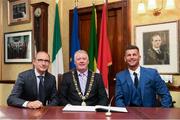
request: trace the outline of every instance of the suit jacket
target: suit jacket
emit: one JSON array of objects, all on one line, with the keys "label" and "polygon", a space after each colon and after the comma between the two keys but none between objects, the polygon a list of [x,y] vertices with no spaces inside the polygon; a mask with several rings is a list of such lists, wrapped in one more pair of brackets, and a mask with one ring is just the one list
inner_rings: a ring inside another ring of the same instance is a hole
[{"label": "suit jacket", "polygon": [[[172,103],[172,99],[167,87],[165,83],[161,78],[157,71],[157,70],[149,68],[140,67],[140,83],[139,81],[141,96],[142,102],[142,106],[147,107],[155,107],[157,102],[156,101],[156,95],[159,95],[161,98],[161,105],[164,107],[170,107]],[[134,85],[130,76],[129,70],[127,69],[119,73],[117,73],[116,78],[115,98],[115,102],[116,106],[129,106],[130,104],[132,94],[133,86]]]},{"label": "suit jacket", "polygon": [[[76,90],[73,80],[72,71],[68,72],[63,74],[63,79],[61,84],[59,96],[60,100],[60,105],[65,106],[67,104],[77,105],[81,105],[82,101],[81,97],[79,96],[77,91]],[[84,101],[87,103],[85,104],[90,106],[99,105],[106,105],[108,104],[108,100],[104,85],[102,78],[103,77],[99,74],[95,73],[94,80],[94,82],[90,93],[88,98]],[[92,73],[91,71],[88,71],[88,75],[86,87],[85,93],[86,95],[87,90],[88,90],[91,77]],[[75,79],[77,80],[78,87],[80,91],[81,91],[79,82],[77,72],[78,71],[74,70],[75,75]]]},{"label": "suit jacket", "polygon": [[161,64],[169,64],[169,56],[166,49],[162,49],[161,47],[160,51],[161,49],[161,53],[157,53],[153,48],[149,48],[147,51],[147,55],[145,55],[145,57],[144,64],[148,65]]},{"label": "suit jacket", "polygon": [[[30,69],[30,70],[25,71],[19,74],[15,84],[12,91],[7,100],[7,104],[13,106],[22,107],[25,101],[33,101],[37,100],[38,96],[37,87],[37,82],[34,69]],[[47,104],[48,102],[48,105],[58,105],[57,93],[55,77],[49,73],[47,71],[45,74],[44,80],[45,94],[45,98]]]}]

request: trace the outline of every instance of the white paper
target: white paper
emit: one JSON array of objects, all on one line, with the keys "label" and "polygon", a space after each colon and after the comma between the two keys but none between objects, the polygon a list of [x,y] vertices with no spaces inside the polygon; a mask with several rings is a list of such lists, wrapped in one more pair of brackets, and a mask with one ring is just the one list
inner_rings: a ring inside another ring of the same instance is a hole
[{"label": "white paper", "polygon": [[80,112],[96,112],[96,109],[100,109],[108,111],[110,108],[110,111],[119,112],[128,112],[126,108],[122,107],[112,107],[99,105],[93,106],[82,106],[70,105],[66,105],[63,109],[63,111],[67,111],[71,112],[75,111]]},{"label": "white paper", "polygon": [[93,106],[80,106],[70,105],[66,105],[63,109],[63,111],[67,111],[71,112],[72,111],[85,112],[95,112],[95,107]]}]

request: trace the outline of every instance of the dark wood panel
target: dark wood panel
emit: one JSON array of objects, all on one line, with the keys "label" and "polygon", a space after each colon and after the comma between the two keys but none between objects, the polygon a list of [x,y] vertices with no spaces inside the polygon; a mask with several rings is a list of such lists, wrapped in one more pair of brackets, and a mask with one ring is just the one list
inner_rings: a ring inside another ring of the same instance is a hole
[{"label": "dark wood panel", "polygon": [[[33,8],[33,41],[34,39],[33,44],[35,45],[36,49],[36,51],[46,51],[47,53],[48,49],[48,6],[50,5],[44,2],[40,2],[38,3],[31,4]],[[34,11],[35,13],[36,8],[40,8],[41,10],[41,15],[39,16],[35,16]]]},{"label": "dark wood panel", "polygon": [[[90,15],[92,14],[84,14],[86,15],[82,15],[84,16],[79,18],[80,19],[79,22],[80,27],[79,28],[79,33],[84,33],[82,34],[80,34],[79,38],[80,40],[81,49],[88,51],[89,45],[89,35],[86,35],[90,33],[90,18],[91,20]],[[85,26],[87,27],[84,27]]]},{"label": "dark wood panel", "polygon": [[15,80],[0,80],[0,84],[14,84],[15,82]]},{"label": "dark wood panel", "polygon": [[172,91],[180,92],[180,85],[176,86],[175,86],[171,83],[167,83],[167,86],[171,92]]}]

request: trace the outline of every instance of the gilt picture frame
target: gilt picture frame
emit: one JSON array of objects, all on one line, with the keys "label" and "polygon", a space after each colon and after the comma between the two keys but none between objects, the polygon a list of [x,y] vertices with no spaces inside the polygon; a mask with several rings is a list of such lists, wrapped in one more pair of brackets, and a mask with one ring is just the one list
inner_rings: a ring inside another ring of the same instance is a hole
[{"label": "gilt picture frame", "polygon": [[26,23],[30,22],[30,1],[28,0],[8,0],[8,25],[14,25],[19,24]]}]

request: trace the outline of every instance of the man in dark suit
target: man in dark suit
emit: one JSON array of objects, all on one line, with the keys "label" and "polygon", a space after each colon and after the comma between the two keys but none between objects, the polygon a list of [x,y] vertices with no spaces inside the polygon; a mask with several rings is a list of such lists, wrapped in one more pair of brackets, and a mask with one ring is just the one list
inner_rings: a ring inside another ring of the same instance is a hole
[{"label": "man in dark suit", "polygon": [[77,68],[69,72],[63,74],[63,78],[60,89],[60,94],[59,92],[60,98],[60,105],[64,106],[68,104],[75,105],[80,105],[84,106],[86,105],[90,106],[99,105],[106,105],[108,104],[108,100],[104,85],[101,74],[95,73],[89,70],[88,69],[89,60],[87,52],[83,50],[80,50],[75,53],[74,58],[76,67]]},{"label": "man in dark suit", "polygon": [[57,93],[55,77],[47,71],[48,67],[49,67],[50,59],[49,55],[45,52],[43,51],[41,51],[37,53],[35,58],[33,61],[34,69],[31,69],[23,72],[19,74],[15,84],[12,91],[7,100],[7,104],[11,106],[21,107],[34,108],[40,108],[44,106],[45,105],[58,105]]},{"label": "man in dark suit", "polygon": [[129,46],[126,50],[124,59],[127,64],[128,68],[121,72],[117,73],[116,78],[115,98],[115,102],[116,106],[134,106],[151,107],[155,107],[157,102],[156,99],[157,94],[160,98],[160,102],[162,107],[170,107],[172,104],[172,99],[167,87],[165,83],[161,78],[157,70],[150,68],[145,68],[140,66],[139,63],[141,56],[140,56],[138,47],[134,46]]}]

